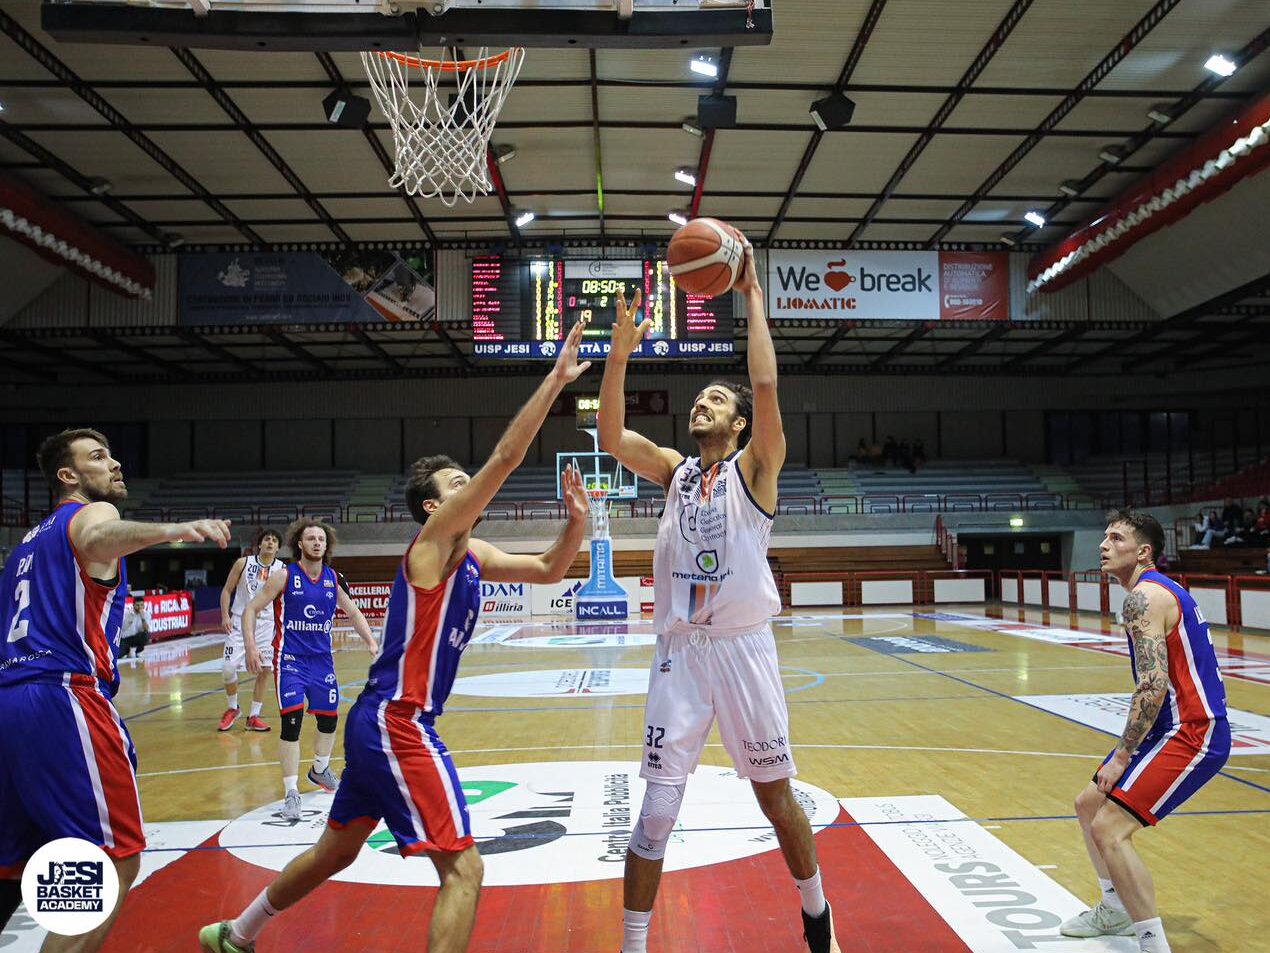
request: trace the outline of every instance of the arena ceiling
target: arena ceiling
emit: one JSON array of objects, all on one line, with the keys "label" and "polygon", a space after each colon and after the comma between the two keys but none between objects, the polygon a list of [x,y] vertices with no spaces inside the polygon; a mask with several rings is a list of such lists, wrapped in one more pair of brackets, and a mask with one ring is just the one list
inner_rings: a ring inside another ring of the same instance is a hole
[{"label": "arena ceiling", "polygon": [[[493,138],[496,148],[514,148],[495,194],[453,207],[400,194],[386,185],[392,138],[376,109],[363,129],[334,128],[323,118],[322,99],[340,85],[369,96],[359,56],[343,51],[272,52],[71,42],[71,30],[44,31],[38,0],[13,0],[0,9],[0,166],[122,243],[147,251],[233,245],[281,248],[368,242],[438,246],[476,242],[665,240],[673,228],[666,213],[683,209],[730,220],[762,245],[821,241],[868,247],[1002,246],[1001,235],[1036,250],[1057,240],[1133,182],[1270,88],[1270,14],[1263,0],[1074,0],[1060,4],[1018,0],[776,0],[771,45],[672,50],[532,48]],[[1158,324],[904,325],[876,322],[788,327],[777,345],[790,368],[818,374],[836,368],[883,373],[1100,372],[1111,361],[1149,360],[1151,372],[1168,371],[1181,346],[1199,350],[1201,364],[1258,351],[1265,339],[1269,275]],[[172,375],[310,374],[319,367],[338,375],[462,373],[470,359],[443,329],[333,330],[195,340],[171,329],[138,329],[115,338],[116,373],[125,378],[157,354]],[[12,330],[3,336],[9,369],[44,372],[58,353],[93,364],[105,342],[88,334]],[[738,126],[697,137],[682,127],[710,91],[738,97]],[[807,109],[835,90],[855,101],[855,115],[845,130],[819,132]],[[713,81],[688,71],[690,53],[708,52],[721,70]],[[1241,66],[1226,79],[1203,68],[1217,50]],[[674,179],[679,168],[695,170],[695,188]],[[519,230],[514,218],[528,209],[537,219]],[[1041,229],[1024,220],[1030,210],[1046,217]]]}]

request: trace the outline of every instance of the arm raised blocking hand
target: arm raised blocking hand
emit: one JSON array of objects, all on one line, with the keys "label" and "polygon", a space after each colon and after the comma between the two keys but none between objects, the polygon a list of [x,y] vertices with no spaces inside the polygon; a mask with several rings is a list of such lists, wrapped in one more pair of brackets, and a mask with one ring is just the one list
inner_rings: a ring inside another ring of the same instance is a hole
[{"label": "arm raised blocking hand", "polygon": [[570,332],[552,370],[509,424],[487,461],[463,488],[443,502],[429,517],[422,531],[422,538],[433,543],[458,538],[469,532],[509,475],[522,463],[527,450],[540,428],[552,404],[564,386],[575,380],[590,367],[591,361],[577,363],[578,351],[585,325],[579,321]]},{"label": "arm raised blocking hand", "polygon": [[553,583],[562,580],[580,549],[585,531],[589,509],[580,474],[570,466],[566,468],[564,482],[564,498],[568,512],[568,519],[554,544],[541,554],[509,554],[487,541],[473,539],[470,546],[481,563],[482,580],[490,582],[528,583]]},{"label": "arm raised blocking hand", "polygon": [[652,324],[651,319],[645,319],[637,326],[633,321],[640,305],[641,295],[638,289],[629,307],[622,292],[618,291],[616,321],[612,327],[612,341],[602,380],[597,427],[600,450],[612,455],[626,468],[666,489],[675,469],[684,458],[672,448],[660,447],[649,439],[625,427],[625,375],[630,354],[637,348]]}]

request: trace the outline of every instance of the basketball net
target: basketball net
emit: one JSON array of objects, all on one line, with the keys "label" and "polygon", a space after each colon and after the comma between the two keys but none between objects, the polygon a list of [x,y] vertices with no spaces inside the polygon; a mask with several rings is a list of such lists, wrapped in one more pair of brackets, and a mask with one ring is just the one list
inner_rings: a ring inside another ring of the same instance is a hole
[{"label": "basketball net", "polygon": [[487,151],[495,123],[522,66],[525,49],[516,47],[490,56],[488,48],[480,48],[475,59],[458,59],[457,50],[443,48],[439,61],[387,51],[360,54],[376,99],[392,130],[395,150],[395,167],[388,184],[420,197],[438,197],[448,207],[490,192],[491,184]]},{"label": "basketball net", "polygon": [[610,504],[608,500],[608,491],[601,489],[586,490],[593,525],[592,534],[592,539],[600,539],[609,537],[609,518]]}]

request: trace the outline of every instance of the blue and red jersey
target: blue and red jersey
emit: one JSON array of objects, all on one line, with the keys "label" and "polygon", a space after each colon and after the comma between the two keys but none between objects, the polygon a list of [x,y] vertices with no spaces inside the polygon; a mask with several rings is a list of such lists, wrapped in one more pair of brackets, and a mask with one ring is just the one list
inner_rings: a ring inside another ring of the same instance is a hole
[{"label": "blue and red jersey", "polygon": [[382,632],[382,649],[372,665],[363,698],[404,702],[431,716],[440,715],[453,685],[461,655],[472,636],[480,609],[481,566],[474,554],[469,550],[457,567],[434,588],[426,589],[410,584],[407,573],[409,554],[408,550],[398,569],[392,589]]},{"label": "blue and red jersey", "polygon": [[96,679],[107,696],[113,696],[118,686],[117,655],[127,588],[125,561],[119,559],[116,579],[101,582],[88,575],[68,535],[71,521],[86,504],[67,500],[39,525],[31,529],[12,552],[0,580],[0,688],[39,682],[62,683],[67,675]]},{"label": "blue and red jersey", "polygon": [[[1177,583],[1157,571],[1143,572],[1139,580],[1164,587],[1178,603],[1179,622],[1166,636],[1169,689],[1152,733],[1168,730],[1178,724],[1210,721],[1226,717],[1226,696],[1208,625],[1190,593]],[[1137,674],[1132,641],[1130,636],[1130,656],[1135,682]]]},{"label": "blue and red jersey", "polygon": [[325,565],[316,579],[310,578],[298,561],[288,565],[286,584],[282,595],[275,605],[275,620],[281,615],[282,623],[276,626],[275,659],[280,659],[283,652],[291,655],[331,655],[331,640],[337,606],[338,580],[335,570]]}]

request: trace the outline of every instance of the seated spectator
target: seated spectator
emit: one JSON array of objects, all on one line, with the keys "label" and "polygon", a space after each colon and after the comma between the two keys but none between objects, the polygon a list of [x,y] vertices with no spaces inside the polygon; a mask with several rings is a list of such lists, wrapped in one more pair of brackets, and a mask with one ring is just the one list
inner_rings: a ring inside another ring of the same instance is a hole
[{"label": "seated spectator", "polygon": [[144,610],[144,604],[139,598],[126,602],[122,623],[120,643],[120,652],[130,658],[139,657],[149,641],[148,624]]},{"label": "seated spectator", "polygon": [[1231,498],[1227,497],[1221,515],[1222,521],[1228,528],[1232,529],[1236,527],[1240,524],[1243,513],[1242,507]]},{"label": "seated spectator", "polygon": [[888,435],[882,448],[882,456],[884,465],[891,466],[898,463],[899,447],[894,437]]},{"label": "seated spectator", "polygon": [[1228,527],[1228,534],[1223,543],[1228,546],[1250,546],[1256,544],[1256,518],[1251,509],[1245,509],[1240,521],[1236,527]]},{"label": "seated spectator", "polygon": [[1226,534],[1226,526],[1216,510],[1210,510],[1208,514],[1202,516],[1200,520],[1193,525],[1196,533],[1196,542],[1191,548],[1209,549],[1214,542],[1224,541]]},{"label": "seated spectator", "polygon": [[857,445],[854,458],[855,462],[862,464],[867,464],[870,460],[870,447],[868,441],[862,436]]},{"label": "seated spectator", "polygon": [[874,466],[882,466],[884,459],[883,447],[875,441],[870,444],[869,459],[870,464]]},{"label": "seated spectator", "polygon": [[921,438],[917,438],[914,442],[912,450],[912,461],[915,468],[922,466],[927,462],[927,456],[924,446],[924,442]]},{"label": "seated spectator", "polygon": [[1263,502],[1259,506],[1259,512],[1253,528],[1255,537],[1253,541],[1253,545],[1270,545],[1270,503]]}]

